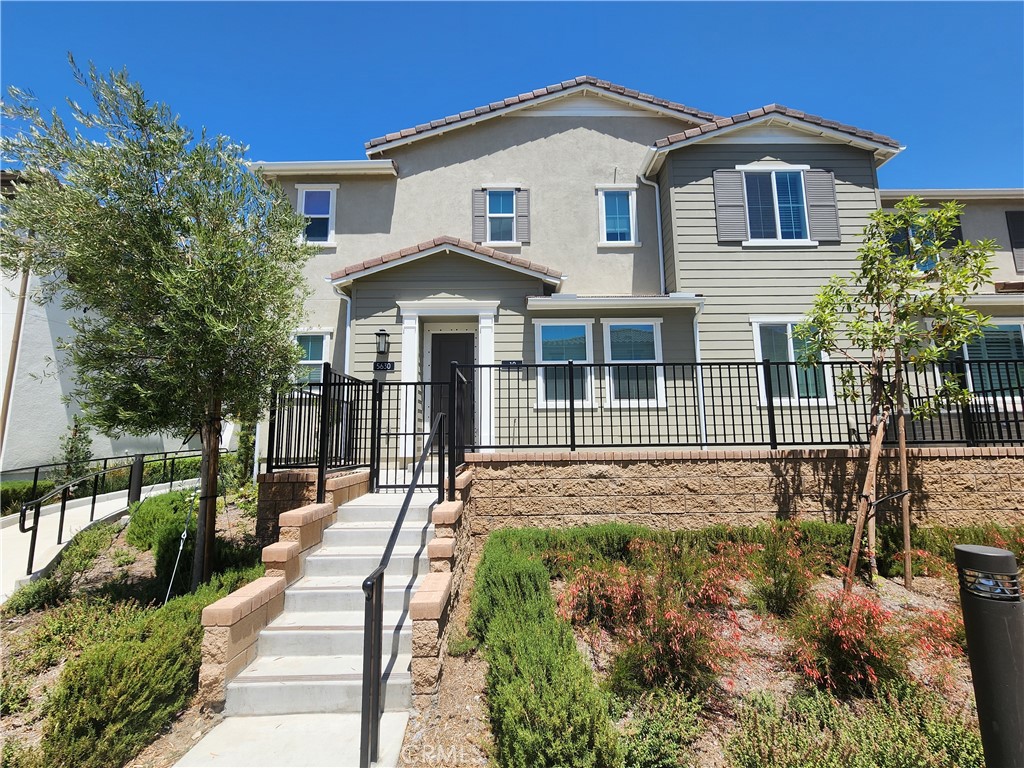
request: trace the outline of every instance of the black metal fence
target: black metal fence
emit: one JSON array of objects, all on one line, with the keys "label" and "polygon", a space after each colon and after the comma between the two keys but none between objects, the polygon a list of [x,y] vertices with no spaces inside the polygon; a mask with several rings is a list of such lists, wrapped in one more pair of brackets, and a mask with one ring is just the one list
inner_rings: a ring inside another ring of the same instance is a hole
[{"label": "black metal fence", "polygon": [[[761,446],[863,445],[868,441],[870,420],[870,382],[862,367],[853,362],[827,362],[808,369],[795,364],[764,361],[759,363],[559,364],[508,366],[456,366],[470,380],[490,382],[489,393],[470,385],[464,392],[478,401],[470,410],[491,416],[487,429],[479,428],[465,445],[470,450],[547,448]],[[904,371],[910,395],[909,410],[926,398],[939,396],[939,410],[931,417],[908,420],[908,444],[1012,445],[1024,443],[1024,361],[955,361],[939,364],[920,370],[908,365]],[[954,378],[974,394],[965,406],[941,397],[943,382]],[[852,391],[856,399],[843,396]]]}]

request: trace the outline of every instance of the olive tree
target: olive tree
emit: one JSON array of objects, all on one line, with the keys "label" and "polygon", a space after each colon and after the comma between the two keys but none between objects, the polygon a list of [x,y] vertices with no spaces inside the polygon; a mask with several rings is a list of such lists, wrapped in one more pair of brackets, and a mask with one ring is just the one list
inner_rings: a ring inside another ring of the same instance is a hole
[{"label": "olive tree", "polygon": [[[875,499],[879,461],[889,419],[897,417],[902,490],[908,491],[905,420],[910,391],[904,374],[906,365],[923,371],[959,353],[966,342],[981,334],[989,319],[966,305],[965,298],[990,281],[994,244],[990,239],[973,243],[952,240],[963,208],[953,201],[934,209],[922,209],[921,199],[910,197],[896,204],[894,212],[876,211],[865,230],[859,253],[860,269],[849,277],[834,276],[816,295],[811,311],[793,333],[804,342],[800,363],[813,366],[825,352],[854,362],[854,367],[844,367],[839,376],[840,397],[854,402],[864,396],[858,381],[862,378],[869,382],[867,397],[870,403],[869,447],[866,470],[855,521],[855,529],[844,587],[851,590],[866,520],[873,535],[874,518],[868,514]],[[959,376],[948,371],[931,394],[914,393],[912,416],[919,419],[935,415],[942,404],[967,403],[972,396]],[[904,561],[905,581],[910,584],[910,528],[909,495],[903,496]],[[873,536],[869,535],[869,549],[873,555]]]},{"label": "olive tree", "polygon": [[0,267],[8,274],[30,269],[37,277],[36,303],[55,301],[71,312],[71,334],[58,341],[58,364],[72,368],[74,385],[71,397],[81,407],[85,422],[107,435],[165,432],[186,438],[199,434],[203,451],[194,585],[210,577],[213,561],[219,447],[223,420],[263,413],[273,392],[292,376],[299,352],[292,335],[300,320],[306,291],[301,271],[310,253],[300,242],[304,224],[280,190],[249,170],[244,147],[224,136],[196,135],[165,104],[152,102],[124,70],[101,75],[92,64],[84,73],[69,56],[73,75],[92,103],[86,106],[68,99],[72,122],[39,109],[31,93],[11,87],[2,111],[8,124],[0,148],[4,164],[19,167],[23,179],[1,214]]}]

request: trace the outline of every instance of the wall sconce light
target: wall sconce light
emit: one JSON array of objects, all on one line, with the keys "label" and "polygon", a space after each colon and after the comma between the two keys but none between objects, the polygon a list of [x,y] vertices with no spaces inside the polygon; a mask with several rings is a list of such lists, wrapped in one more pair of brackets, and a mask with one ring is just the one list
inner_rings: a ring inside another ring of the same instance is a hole
[{"label": "wall sconce light", "polygon": [[387,355],[389,344],[389,335],[387,331],[382,328],[375,333],[376,343],[376,351],[378,355]]}]

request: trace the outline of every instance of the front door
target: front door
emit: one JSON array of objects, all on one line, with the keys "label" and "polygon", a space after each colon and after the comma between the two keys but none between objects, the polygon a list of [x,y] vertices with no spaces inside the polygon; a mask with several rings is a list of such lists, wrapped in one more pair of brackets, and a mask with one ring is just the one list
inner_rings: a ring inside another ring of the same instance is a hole
[{"label": "front door", "polygon": [[[431,338],[431,378],[433,383],[448,383],[450,376],[450,365],[452,361],[467,365],[474,365],[474,356],[475,338],[473,333],[432,333]],[[464,425],[464,438],[467,445],[473,445],[474,438],[475,415],[472,408],[473,404],[472,390],[470,387],[470,396],[466,400],[466,407]],[[448,410],[448,387],[431,387],[431,415]],[[463,372],[472,388],[472,369],[464,369]]]}]

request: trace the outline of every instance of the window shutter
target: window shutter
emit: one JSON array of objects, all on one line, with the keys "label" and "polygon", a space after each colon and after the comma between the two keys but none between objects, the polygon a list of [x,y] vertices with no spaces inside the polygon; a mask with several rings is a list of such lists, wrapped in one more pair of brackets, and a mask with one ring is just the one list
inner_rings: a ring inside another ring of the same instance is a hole
[{"label": "window shutter", "polygon": [[834,176],[831,171],[811,169],[804,172],[804,180],[808,212],[809,236],[813,241],[841,241],[836,198]]},{"label": "window shutter", "polygon": [[722,242],[741,241],[748,239],[748,226],[744,202],[743,181],[742,171],[720,169],[713,172],[715,204],[718,240]]},{"label": "window shutter", "polygon": [[529,190],[525,189],[517,189],[515,193],[515,238],[517,242],[524,243],[530,242],[530,197]]},{"label": "window shutter", "polygon": [[486,220],[487,210],[487,201],[486,190],[482,189],[474,189],[472,192],[472,240],[477,243],[481,243],[485,241],[487,236],[487,224]]},{"label": "window shutter", "polygon": [[1024,273],[1024,211],[1006,211],[1006,217],[1009,235],[1010,247],[1012,251],[1015,268],[1018,273]]}]

